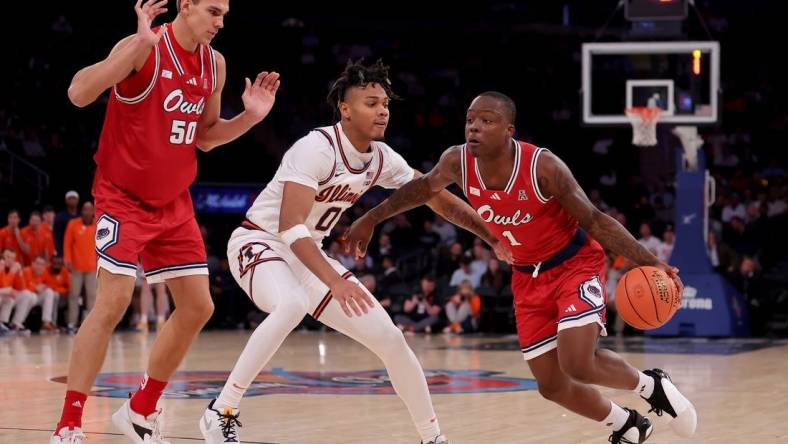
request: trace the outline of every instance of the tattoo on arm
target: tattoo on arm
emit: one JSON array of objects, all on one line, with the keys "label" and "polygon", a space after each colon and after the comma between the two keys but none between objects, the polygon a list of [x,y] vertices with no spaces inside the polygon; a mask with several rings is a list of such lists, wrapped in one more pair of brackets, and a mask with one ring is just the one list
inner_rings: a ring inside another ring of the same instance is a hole
[{"label": "tattoo on arm", "polygon": [[540,161],[537,166],[537,183],[544,197],[554,197],[580,224],[595,239],[605,248],[629,259],[638,265],[654,265],[659,264],[658,258],[636,240],[618,221],[597,209],[589,200],[566,165],[554,155],[549,153],[540,157]]},{"label": "tattoo on arm", "polygon": [[448,191],[443,191],[427,204],[435,211],[451,223],[475,234],[490,245],[494,244],[497,240],[485,223],[472,207],[460,198],[456,196]]}]

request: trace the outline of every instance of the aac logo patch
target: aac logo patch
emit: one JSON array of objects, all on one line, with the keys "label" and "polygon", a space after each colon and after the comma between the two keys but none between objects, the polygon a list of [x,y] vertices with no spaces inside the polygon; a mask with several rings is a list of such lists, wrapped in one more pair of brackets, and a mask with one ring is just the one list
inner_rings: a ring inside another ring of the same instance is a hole
[{"label": "aac logo patch", "polygon": [[[255,396],[279,394],[306,394],[358,395],[365,394],[395,395],[386,370],[374,370],[355,372],[291,372],[280,368],[260,373],[247,389],[246,396]],[[501,376],[501,372],[482,370],[436,370],[424,370],[431,394],[491,393],[533,390],[537,389],[536,380]],[[213,399],[220,393],[229,375],[228,371],[186,371],[176,373],[170,381],[164,393],[164,398],[175,399]],[[139,373],[106,373],[97,375],[92,395],[97,396],[119,398],[127,398],[129,393],[135,391],[143,375]],[[61,376],[50,379],[54,382],[65,383],[67,377]]]}]

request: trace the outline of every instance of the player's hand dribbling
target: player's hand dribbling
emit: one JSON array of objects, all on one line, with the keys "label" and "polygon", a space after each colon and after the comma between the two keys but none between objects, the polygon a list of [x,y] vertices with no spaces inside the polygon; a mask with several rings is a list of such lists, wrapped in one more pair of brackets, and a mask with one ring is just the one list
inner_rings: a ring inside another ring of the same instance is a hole
[{"label": "player's hand dribbling", "polygon": [[496,241],[495,244],[491,245],[494,253],[498,259],[505,262],[509,264],[513,264],[513,257],[510,247],[500,241]]},{"label": "player's hand dribbling", "polygon": [[152,22],[157,16],[167,11],[166,7],[168,0],[146,0],[143,6],[143,0],[137,0],[134,8],[137,15],[137,35],[143,42],[152,46],[157,44],[165,31],[167,26],[161,26],[157,32],[153,32],[151,29]]},{"label": "player's hand dribbling", "polygon": [[673,282],[676,287],[679,300],[683,299],[683,293],[684,287],[683,283],[678,275],[679,269],[671,266],[665,263],[661,263],[656,266],[664,271]]},{"label": "player's hand dribbling", "polygon": [[249,78],[245,78],[245,88],[242,95],[242,99],[246,113],[258,122],[266,117],[274,105],[276,93],[280,85],[279,74],[276,72],[270,72],[262,71],[256,78],[253,83]]},{"label": "player's hand dribbling", "polygon": [[373,308],[374,304],[370,296],[362,289],[360,285],[345,279],[340,278],[329,288],[333,297],[337,301],[344,312],[348,317],[352,317],[354,312],[358,316],[362,316],[362,311],[364,314],[368,313],[368,307]]},{"label": "player's hand dribbling", "polygon": [[350,227],[345,233],[343,237],[345,244],[345,252],[350,253],[357,259],[365,256],[367,248],[373,234],[375,225],[365,217],[363,216],[354,221]]}]

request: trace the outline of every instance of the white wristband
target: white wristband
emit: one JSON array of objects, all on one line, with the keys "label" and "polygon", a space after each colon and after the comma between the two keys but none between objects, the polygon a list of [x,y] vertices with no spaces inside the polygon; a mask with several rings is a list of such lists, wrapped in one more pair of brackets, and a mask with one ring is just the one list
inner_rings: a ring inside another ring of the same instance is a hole
[{"label": "white wristband", "polygon": [[311,238],[310,232],[307,227],[303,224],[298,224],[284,231],[279,233],[279,236],[285,244],[289,246],[297,240],[303,238]]}]

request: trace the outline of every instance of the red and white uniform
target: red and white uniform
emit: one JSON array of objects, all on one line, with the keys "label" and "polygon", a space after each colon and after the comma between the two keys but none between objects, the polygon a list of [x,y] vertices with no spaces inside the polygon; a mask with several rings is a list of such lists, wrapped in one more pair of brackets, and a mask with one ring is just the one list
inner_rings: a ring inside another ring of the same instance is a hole
[{"label": "red and white uniform", "polygon": [[111,92],[96,158],[97,168],[93,189],[96,202],[96,246],[99,266],[111,272],[136,276],[137,261],[141,261],[149,282],[159,282],[170,278],[192,274],[207,274],[206,255],[203,241],[196,221],[188,188],[196,177],[197,168],[196,153],[197,126],[206,102],[216,87],[216,60],[212,49],[206,45],[199,45],[195,52],[188,52],[181,47],[174,37],[170,25],[161,40],[151,51],[142,69],[114,86]]},{"label": "red and white uniform", "polygon": [[562,329],[599,322],[604,336],[605,299],[604,252],[600,245],[586,234],[558,202],[541,194],[536,179],[536,168],[539,157],[546,150],[524,142],[512,140],[515,148],[514,168],[505,190],[492,190],[485,186],[476,161],[466,146],[462,147],[462,184],[464,193],[472,206],[499,240],[511,246],[514,260],[512,287],[519,339],[526,361],[557,347],[557,332]]}]

